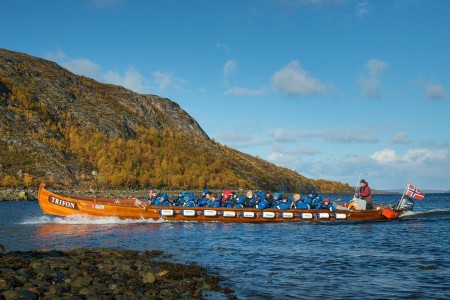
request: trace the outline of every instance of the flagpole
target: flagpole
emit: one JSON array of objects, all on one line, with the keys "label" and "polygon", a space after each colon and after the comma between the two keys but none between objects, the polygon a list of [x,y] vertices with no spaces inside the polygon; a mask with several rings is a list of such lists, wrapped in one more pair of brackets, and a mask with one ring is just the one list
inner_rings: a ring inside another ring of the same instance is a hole
[{"label": "flagpole", "polygon": [[400,200],[397,205],[396,210],[399,210],[400,204],[401,204],[404,197],[406,193],[406,191],[408,187],[408,184],[405,188],[405,189]]},{"label": "flagpole", "polygon": [[361,171],[359,174],[357,185],[356,183],[355,187],[354,198],[357,192],[358,184],[360,180],[361,176]]}]

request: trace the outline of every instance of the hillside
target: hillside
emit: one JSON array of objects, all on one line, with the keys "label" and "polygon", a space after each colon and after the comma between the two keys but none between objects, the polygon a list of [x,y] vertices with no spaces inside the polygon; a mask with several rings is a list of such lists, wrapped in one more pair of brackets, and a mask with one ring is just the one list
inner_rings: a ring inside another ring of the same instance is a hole
[{"label": "hillside", "polygon": [[55,187],[102,188],[145,188],[150,185],[162,188],[235,188],[272,189],[292,191],[304,191],[313,185],[323,192],[351,191],[347,184],[322,180],[311,180],[293,171],[276,166],[263,160],[220,145],[209,138],[196,121],[174,102],[154,95],[141,95],[119,86],[104,84],[83,76],[78,76],[50,61],[0,48],[0,187],[35,186],[42,180]]}]

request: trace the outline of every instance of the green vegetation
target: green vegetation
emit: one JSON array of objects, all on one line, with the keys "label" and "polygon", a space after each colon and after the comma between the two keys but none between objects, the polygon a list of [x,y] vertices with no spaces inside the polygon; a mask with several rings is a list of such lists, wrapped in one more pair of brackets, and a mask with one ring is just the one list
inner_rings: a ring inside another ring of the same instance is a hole
[{"label": "green vegetation", "polygon": [[310,180],[289,169],[278,167],[265,161],[229,148],[211,140],[194,120],[172,101],[151,95],[140,95],[120,87],[101,84],[91,79],[75,75],[51,62],[0,49],[0,187],[36,187],[41,182],[47,182],[51,187],[70,188],[75,186],[82,189],[97,188],[146,188],[151,185],[160,188],[188,189],[217,188],[265,189],[303,192],[313,186],[323,192],[343,192],[353,190],[346,184],[322,180]]}]

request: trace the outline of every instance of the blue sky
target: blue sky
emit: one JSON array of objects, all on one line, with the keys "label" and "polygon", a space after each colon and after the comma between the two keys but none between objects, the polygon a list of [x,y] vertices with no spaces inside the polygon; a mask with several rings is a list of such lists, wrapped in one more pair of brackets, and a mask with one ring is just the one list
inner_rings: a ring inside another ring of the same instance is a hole
[{"label": "blue sky", "polygon": [[448,117],[450,110],[450,34],[450,1],[406,0],[391,1],[359,0],[311,0],[197,1],[65,0],[29,1],[1,1],[1,47],[52,60],[76,73],[91,77],[99,81],[121,85],[141,93],[155,94],[175,101],[194,117],[211,137],[223,144],[297,171],[308,177],[343,181],[354,185],[360,173],[376,189],[403,188],[408,182],[425,189],[450,189],[450,122]]}]

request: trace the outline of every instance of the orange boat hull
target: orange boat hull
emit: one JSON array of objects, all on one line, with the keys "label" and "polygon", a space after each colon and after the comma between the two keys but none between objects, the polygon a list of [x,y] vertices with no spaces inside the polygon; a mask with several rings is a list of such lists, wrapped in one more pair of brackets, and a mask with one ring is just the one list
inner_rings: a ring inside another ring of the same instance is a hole
[{"label": "orange boat hull", "polygon": [[386,220],[396,218],[390,213],[388,218],[383,211],[392,209],[386,206],[375,206],[375,209],[371,210],[358,211],[354,210],[337,210],[333,212],[325,210],[304,210],[292,209],[288,210],[268,209],[260,210],[253,208],[220,208],[165,206],[160,206],[136,205],[136,199],[101,198],[76,197],[57,194],[45,189],[45,184],[41,184],[39,190],[38,197],[39,205],[44,213],[57,216],[84,215],[107,217],[112,216],[123,219],[145,219],[178,221],[214,222],[251,223],[284,222],[325,221],[363,221]]}]

